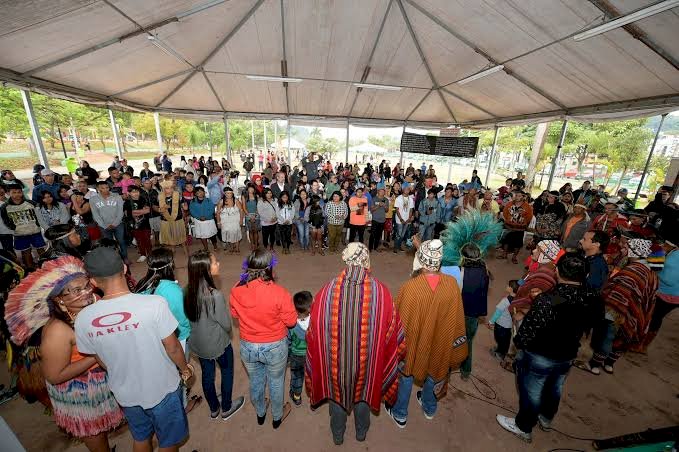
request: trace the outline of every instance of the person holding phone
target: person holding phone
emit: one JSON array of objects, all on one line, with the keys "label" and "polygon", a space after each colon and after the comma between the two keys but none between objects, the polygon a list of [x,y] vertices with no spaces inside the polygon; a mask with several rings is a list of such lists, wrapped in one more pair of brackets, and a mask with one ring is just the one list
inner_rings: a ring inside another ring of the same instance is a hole
[{"label": "person holding phone", "polygon": [[371,228],[369,242],[369,251],[379,251],[381,239],[386,220],[386,215],[390,208],[390,203],[388,198],[386,198],[385,193],[386,193],[384,188],[379,188],[375,197],[374,197],[371,209],[372,217]]},{"label": "person holding phone", "polygon": [[357,188],[354,195],[349,200],[349,207],[350,215],[349,224],[350,228],[349,243],[353,242],[358,234],[359,242],[363,243],[365,230],[367,222],[368,200],[364,193],[363,188]]}]

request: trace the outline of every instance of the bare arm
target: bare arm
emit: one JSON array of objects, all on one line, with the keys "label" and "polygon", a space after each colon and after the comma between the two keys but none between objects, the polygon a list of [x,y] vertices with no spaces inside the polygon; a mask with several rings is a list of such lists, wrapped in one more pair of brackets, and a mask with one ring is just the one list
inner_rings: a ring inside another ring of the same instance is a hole
[{"label": "bare arm", "polygon": [[71,363],[71,351],[72,347],[75,342],[75,333],[69,326],[58,320],[52,320],[45,328],[43,334],[42,342],[40,347],[42,372],[45,378],[49,383],[56,385],[70,380],[84,373],[97,362],[95,357],[89,356]]},{"label": "bare arm", "polygon": [[178,338],[173,334],[161,340],[166,352],[175,365],[177,366],[182,374],[184,374],[191,371],[188,368],[184,353]]}]

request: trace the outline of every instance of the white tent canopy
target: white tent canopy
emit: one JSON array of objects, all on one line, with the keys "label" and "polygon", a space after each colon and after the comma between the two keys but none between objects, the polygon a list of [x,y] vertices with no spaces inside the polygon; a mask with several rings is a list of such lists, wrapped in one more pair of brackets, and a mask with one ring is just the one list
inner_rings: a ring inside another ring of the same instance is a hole
[{"label": "white tent canopy", "polygon": [[385,153],[386,149],[368,142],[349,147],[349,152],[362,153],[368,153],[372,154],[377,153]]},{"label": "white tent canopy", "polygon": [[[141,111],[157,111],[164,114],[240,117],[281,118],[422,126],[460,125],[481,127],[562,118],[605,120],[633,115],[649,115],[674,110],[679,106],[679,8],[675,7],[585,40],[574,41],[574,34],[656,2],[652,0],[318,0],[33,0],[5,3],[0,21],[0,81],[77,101]],[[245,76],[290,76],[288,82],[255,80]],[[460,81],[493,67],[496,72],[461,85]],[[387,85],[392,89],[358,88],[356,83]]]}]

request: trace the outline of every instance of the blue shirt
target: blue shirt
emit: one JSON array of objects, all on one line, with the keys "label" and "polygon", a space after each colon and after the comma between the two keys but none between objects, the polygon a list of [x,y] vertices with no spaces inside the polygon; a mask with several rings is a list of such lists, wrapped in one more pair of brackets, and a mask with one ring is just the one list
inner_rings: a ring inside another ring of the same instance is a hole
[{"label": "blue shirt", "polygon": [[202,216],[206,220],[210,220],[214,219],[215,210],[215,206],[211,200],[207,198],[205,198],[201,201],[194,197],[194,198],[189,205],[189,211],[191,216],[196,219],[200,220]]},{"label": "blue shirt", "polygon": [[586,281],[588,288],[600,291],[607,281],[609,269],[602,254],[595,254],[597,255],[587,257],[589,265],[589,273]]},{"label": "blue shirt", "polygon": [[170,310],[178,323],[178,340],[185,340],[190,336],[191,330],[190,322],[185,315],[183,301],[183,291],[176,281],[165,280],[161,280],[153,294],[161,296],[167,301]]},{"label": "blue shirt", "polygon": [[675,250],[667,254],[663,269],[659,274],[659,285],[658,292],[664,294],[676,296],[679,296],[679,251]]}]

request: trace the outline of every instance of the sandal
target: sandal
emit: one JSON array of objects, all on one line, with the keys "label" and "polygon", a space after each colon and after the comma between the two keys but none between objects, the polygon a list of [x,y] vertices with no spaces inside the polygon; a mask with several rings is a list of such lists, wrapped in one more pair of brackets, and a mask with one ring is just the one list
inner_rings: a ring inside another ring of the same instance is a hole
[{"label": "sandal", "polygon": [[187,414],[193,410],[196,406],[202,402],[202,396],[197,395],[193,395],[189,400],[185,409],[185,413]]},{"label": "sandal", "polygon": [[598,367],[594,367],[590,366],[589,362],[577,361],[575,361],[573,365],[577,368],[584,371],[596,376],[600,375],[601,371],[602,370]]}]

